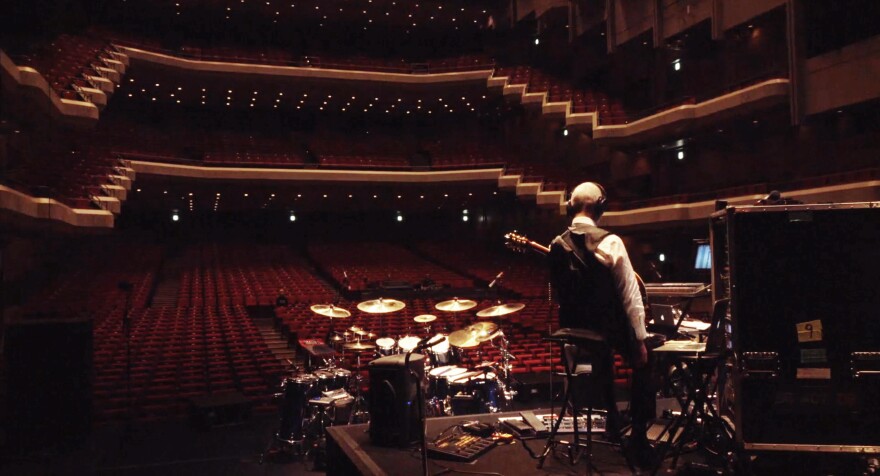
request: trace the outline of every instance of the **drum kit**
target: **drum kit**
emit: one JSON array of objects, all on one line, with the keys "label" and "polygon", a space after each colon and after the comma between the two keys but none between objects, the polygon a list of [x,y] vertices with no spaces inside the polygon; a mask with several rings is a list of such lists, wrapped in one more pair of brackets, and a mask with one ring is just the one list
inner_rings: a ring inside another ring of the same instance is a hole
[{"label": "drum kit", "polygon": [[[370,419],[362,392],[362,362],[371,358],[411,352],[423,341],[440,342],[419,352],[426,354],[426,378],[422,383],[425,390],[427,411],[430,416],[499,412],[502,404],[508,405],[516,393],[511,386],[510,361],[516,358],[508,350],[508,342],[500,325],[490,320],[479,321],[448,333],[435,332],[432,325],[439,318],[432,314],[417,315],[412,320],[420,332],[409,331],[397,337],[381,336],[357,326],[336,330],[336,321],[349,318],[352,312],[331,304],[317,304],[310,307],[312,313],[331,319],[327,343],[334,351],[332,356],[320,359],[319,365],[308,364],[306,371],[284,378],[281,384],[280,428],[275,439],[298,452],[316,459],[323,458],[324,430],[332,425],[366,422]],[[384,315],[402,310],[406,304],[399,300],[380,298],[359,303],[356,308],[365,313],[379,315],[381,330]],[[435,304],[436,311],[451,313],[453,325],[457,327],[459,313],[473,309],[478,304],[471,300],[455,298]],[[524,308],[524,304],[500,304],[476,312],[478,318],[499,320]],[[352,355],[354,362],[354,371],[342,368],[343,360],[335,356]],[[476,351],[478,365],[468,366],[465,360],[465,351]],[[498,350],[489,354],[497,357],[498,362],[484,361],[486,346]]]}]

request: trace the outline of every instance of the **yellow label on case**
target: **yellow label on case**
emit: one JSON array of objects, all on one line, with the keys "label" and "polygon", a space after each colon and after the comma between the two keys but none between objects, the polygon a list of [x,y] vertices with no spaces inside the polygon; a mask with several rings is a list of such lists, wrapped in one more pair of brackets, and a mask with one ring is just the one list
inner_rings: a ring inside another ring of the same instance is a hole
[{"label": "yellow label on case", "polygon": [[798,342],[807,342],[820,341],[823,339],[822,326],[821,320],[814,320],[796,324]]}]

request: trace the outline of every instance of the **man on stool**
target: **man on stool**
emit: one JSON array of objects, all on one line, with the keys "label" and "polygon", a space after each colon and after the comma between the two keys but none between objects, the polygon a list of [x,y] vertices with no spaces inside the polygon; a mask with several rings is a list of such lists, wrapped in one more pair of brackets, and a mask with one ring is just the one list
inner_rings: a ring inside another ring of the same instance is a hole
[{"label": "man on stool", "polygon": [[[560,327],[589,329],[600,333],[617,352],[624,356],[633,368],[630,409],[632,420],[632,430],[627,450],[632,462],[642,466],[650,466],[652,452],[646,437],[648,422],[655,417],[655,398],[651,390],[647,351],[644,340],[647,336],[645,324],[645,311],[636,276],[623,243],[619,237],[596,226],[606,207],[607,195],[600,184],[585,181],[574,189],[567,205],[572,221],[571,226],[551,243],[549,256],[551,284],[559,306]],[[593,378],[601,383],[603,403],[608,411],[606,435],[612,439],[619,438],[621,423],[613,396],[613,358],[600,359],[593,362]],[[573,388],[576,397],[578,385]]]}]

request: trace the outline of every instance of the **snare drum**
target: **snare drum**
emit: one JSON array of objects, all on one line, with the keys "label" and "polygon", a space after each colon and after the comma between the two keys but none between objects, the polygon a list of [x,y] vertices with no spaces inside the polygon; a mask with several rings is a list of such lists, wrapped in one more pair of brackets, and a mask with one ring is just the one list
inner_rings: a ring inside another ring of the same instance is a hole
[{"label": "snare drum", "polygon": [[421,340],[419,337],[413,336],[403,336],[398,342],[398,346],[401,350],[402,353],[410,352],[410,351],[414,350]]},{"label": "snare drum", "polygon": [[306,404],[317,383],[317,378],[311,374],[303,374],[285,378],[281,385],[283,398],[280,410],[280,424],[277,439],[287,442],[300,441],[304,439],[303,426],[305,415]]},{"label": "snare drum", "polygon": [[382,356],[387,356],[392,355],[396,353],[396,342],[393,338],[387,337],[381,337],[383,338],[376,339],[377,353]]},{"label": "snare drum", "polygon": [[440,399],[445,399],[450,396],[449,391],[449,381],[466,372],[465,368],[454,366],[442,366],[431,369],[428,376],[429,396]]}]

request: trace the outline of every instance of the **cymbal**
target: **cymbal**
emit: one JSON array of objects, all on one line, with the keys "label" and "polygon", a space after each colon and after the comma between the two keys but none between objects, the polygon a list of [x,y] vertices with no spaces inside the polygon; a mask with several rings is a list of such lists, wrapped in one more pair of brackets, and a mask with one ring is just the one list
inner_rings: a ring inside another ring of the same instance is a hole
[{"label": "cymbal", "polygon": [[375,344],[367,342],[355,342],[353,343],[348,343],[343,345],[343,349],[356,352],[372,350],[376,348]]},{"label": "cymbal", "polygon": [[522,310],[526,305],[518,302],[513,304],[503,304],[487,308],[480,311],[475,314],[479,317],[498,317],[503,316]]},{"label": "cymbal", "polygon": [[346,318],[351,316],[350,312],[344,309],[335,306],[331,304],[316,304],[309,307],[314,313],[328,317],[337,319],[342,318]]},{"label": "cymbal", "polygon": [[464,329],[450,333],[448,337],[448,341],[452,346],[460,348],[470,348],[478,346],[482,343],[475,335]]},{"label": "cymbal", "polygon": [[453,332],[447,337],[450,344],[456,347],[465,348],[475,347],[480,344],[491,339],[499,329],[497,325],[491,322],[478,322],[463,329]]},{"label": "cymbal", "polygon": [[488,336],[493,334],[499,329],[498,325],[488,321],[482,322],[477,322],[466,327],[464,329],[484,336]]},{"label": "cymbal", "polygon": [[405,303],[394,299],[388,299],[378,298],[380,299],[364,301],[358,304],[357,308],[362,311],[368,313],[387,313],[399,311],[405,307]]},{"label": "cymbal", "polygon": [[418,323],[429,323],[434,321],[438,318],[434,315],[429,314],[425,314],[423,315],[419,315],[414,317],[413,320]]},{"label": "cymbal", "polygon": [[477,303],[473,300],[463,299],[454,298],[454,299],[441,302],[436,304],[435,307],[438,310],[446,312],[458,312],[467,310],[476,307]]}]

